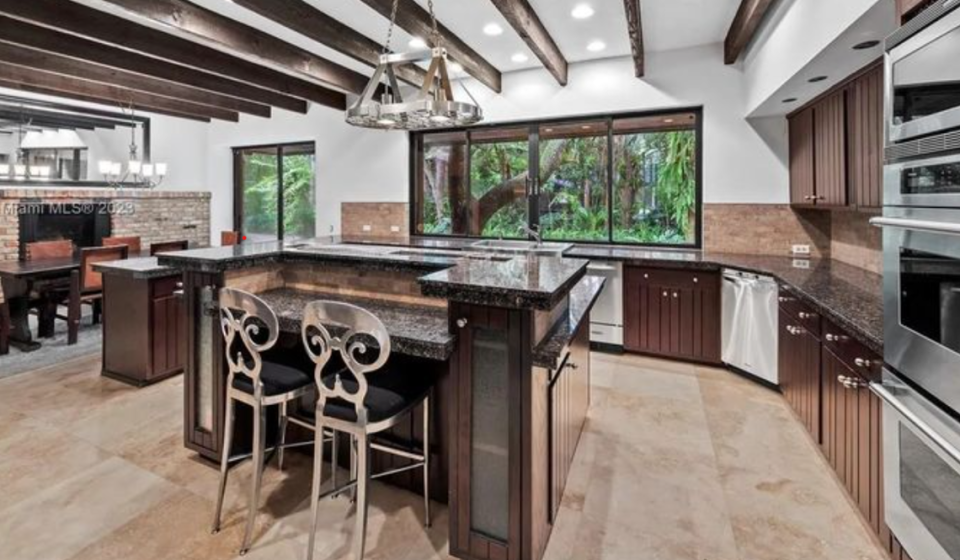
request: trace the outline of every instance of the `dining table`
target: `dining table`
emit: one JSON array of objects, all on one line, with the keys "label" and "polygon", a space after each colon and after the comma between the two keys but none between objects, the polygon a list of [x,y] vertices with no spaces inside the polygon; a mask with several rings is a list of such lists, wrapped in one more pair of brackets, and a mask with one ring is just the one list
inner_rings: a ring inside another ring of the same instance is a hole
[{"label": "dining table", "polygon": [[40,341],[33,338],[29,325],[29,316],[31,308],[38,309],[38,339],[50,338],[54,336],[57,307],[68,295],[71,274],[81,268],[81,257],[79,253],[71,257],[45,258],[26,261],[12,261],[0,262],[0,284],[10,312],[10,345],[22,351],[27,352],[38,350],[42,345]]}]

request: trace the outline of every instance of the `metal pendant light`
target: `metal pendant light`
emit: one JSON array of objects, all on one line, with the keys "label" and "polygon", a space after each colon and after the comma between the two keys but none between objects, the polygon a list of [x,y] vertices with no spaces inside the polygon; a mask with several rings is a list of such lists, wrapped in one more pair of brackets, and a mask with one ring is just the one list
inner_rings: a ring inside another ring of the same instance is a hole
[{"label": "metal pendant light", "polygon": [[[442,44],[432,0],[427,1],[432,22],[431,41],[435,48],[407,53],[390,54],[390,44],[396,20],[399,0],[393,0],[391,19],[383,53],[379,59],[379,63],[370,81],[357,101],[346,112],[346,123],[360,127],[387,130],[420,130],[472,125],[483,120],[482,111],[467,89],[463,87],[472,102],[455,101],[447,66],[447,53]],[[423,84],[412,98],[406,99],[402,95],[396,75],[396,68],[404,65],[430,61]],[[382,86],[379,100],[375,99]],[[381,82],[386,76],[386,84]]]}]

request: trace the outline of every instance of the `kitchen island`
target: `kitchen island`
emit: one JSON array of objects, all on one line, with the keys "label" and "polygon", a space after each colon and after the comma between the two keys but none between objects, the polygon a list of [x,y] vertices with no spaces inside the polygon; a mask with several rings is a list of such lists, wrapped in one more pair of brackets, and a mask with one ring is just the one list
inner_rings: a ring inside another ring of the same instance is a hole
[{"label": "kitchen island", "polygon": [[[306,359],[300,346],[300,320],[304,303],[322,298],[343,301],[366,307],[381,318],[392,338],[395,364],[404,375],[436,374],[440,380],[433,400],[435,424],[431,436],[433,498],[449,503],[451,555],[473,559],[539,559],[544,552],[590,403],[589,313],[603,286],[603,280],[586,275],[587,260],[520,253],[504,254],[474,252],[464,247],[342,243],[338,238],[289,246],[267,243],[185,251],[161,256],[158,265],[181,270],[186,318],[185,444],[210,460],[220,459],[226,374],[216,308],[217,290],[226,286],[260,294],[279,315],[281,334],[275,355],[292,363]],[[399,424],[385,436],[393,443],[419,445],[422,435],[413,420]],[[398,458],[374,456],[374,471],[399,467]],[[419,491],[418,477],[402,473],[392,481]],[[249,429],[251,418],[238,412],[238,430]],[[238,443],[251,438],[238,433]]]}]

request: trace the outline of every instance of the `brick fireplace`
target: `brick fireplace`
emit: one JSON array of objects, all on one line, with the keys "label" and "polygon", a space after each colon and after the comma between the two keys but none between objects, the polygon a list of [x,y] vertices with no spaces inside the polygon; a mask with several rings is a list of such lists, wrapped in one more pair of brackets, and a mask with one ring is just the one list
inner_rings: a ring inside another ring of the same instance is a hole
[{"label": "brick fireplace", "polygon": [[55,237],[58,223],[79,246],[96,244],[103,235],[141,237],[144,249],[153,243],[183,239],[189,240],[191,246],[207,247],[210,239],[210,192],[147,190],[15,188],[0,187],[0,261],[18,260],[22,234]]}]

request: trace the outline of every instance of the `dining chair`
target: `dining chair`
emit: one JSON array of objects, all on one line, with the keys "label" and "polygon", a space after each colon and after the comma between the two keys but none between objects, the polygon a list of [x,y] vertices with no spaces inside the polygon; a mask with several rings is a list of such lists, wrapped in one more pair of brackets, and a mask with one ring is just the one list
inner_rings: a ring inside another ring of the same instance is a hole
[{"label": "dining chair", "polygon": [[170,241],[151,244],[150,249],[150,255],[155,256],[160,253],[181,251],[189,249],[189,240],[177,240],[175,241]]},{"label": "dining chair", "polygon": [[93,311],[93,324],[98,324],[101,320],[103,292],[103,281],[102,274],[93,269],[93,265],[100,262],[105,262],[128,259],[129,247],[123,244],[109,247],[94,247],[81,249],[80,260],[80,269],[72,271],[69,294],[66,304],[68,313],[66,317],[57,315],[57,318],[66,320],[68,325],[68,344],[73,344],[77,342],[83,304],[91,306]]},{"label": "dining chair", "polygon": [[56,240],[52,241],[44,241],[27,243],[25,247],[26,251],[25,260],[30,261],[51,258],[69,258],[73,256],[75,248],[72,240]]},{"label": "dining chair", "polygon": [[11,330],[11,318],[9,305],[4,296],[2,286],[0,286],[0,355],[5,355],[9,353],[9,342]]},{"label": "dining chair", "polygon": [[221,246],[233,246],[239,244],[240,240],[240,236],[239,232],[235,231],[221,231]]},{"label": "dining chair", "polygon": [[[215,535],[220,530],[222,509],[228,474],[231,466],[247,458],[252,458],[254,465],[246,527],[239,555],[245,555],[250,547],[259,502],[266,452],[266,415],[268,407],[279,405],[280,417],[279,441],[273,449],[278,456],[278,468],[282,469],[284,448],[295,446],[286,444],[287,412],[289,403],[314,392],[313,380],[308,372],[264,359],[263,354],[273,348],[279,338],[279,324],[275,312],[260,297],[238,289],[222,288],[219,292],[220,323],[224,339],[226,363],[228,368],[225,422],[221,455],[220,480],[212,531]],[[235,409],[238,402],[253,407],[253,430],[252,453],[231,457],[235,419]],[[312,431],[313,424],[302,423],[304,427]],[[311,446],[313,440],[304,443]],[[321,446],[325,439],[321,436]]]},{"label": "dining chair", "polygon": [[[429,478],[430,474],[430,394],[435,383],[433,376],[417,371],[401,371],[388,364],[391,353],[391,339],[381,320],[365,309],[346,303],[316,300],[305,307],[302,325],[302,339],[308,355],[315,364],[314,381],[318,390],[318,398],[314,412],[316,433],[323,433],[326,429],[349,434],[355,458],[351,465],[352,480],[339,488],[335,480],[331,490],[321,494],[324,455],[322,445],[316,445],[311,492],[311,521],[307,560],[313,560],[320,500],[351,490],[355,491],[356,509],[353,550],[353,559],[361,560],[365,547],[369,480],[420,468],[423,473],[425,526],[430,527]],[[372,436],[394,426],[422,402],[423,408],[423,436],[421,449],[403,449],[369,441]],[[371,473],[370,450],[384,452],[413,461],[410,465],[375,474]],[[328,366],[342,361],[346,368],[332,371]],[[337,468],[335,458],[332,467]]]},{"label": "dining chair", "polygon": [[129,250],[129,254],[139,256],[142,250],[141,239],[139,236],[129,236],[125,237],[104,237],[102,240],[102,246],[107,247],[113,247],[121,245],[126,245]]}]

